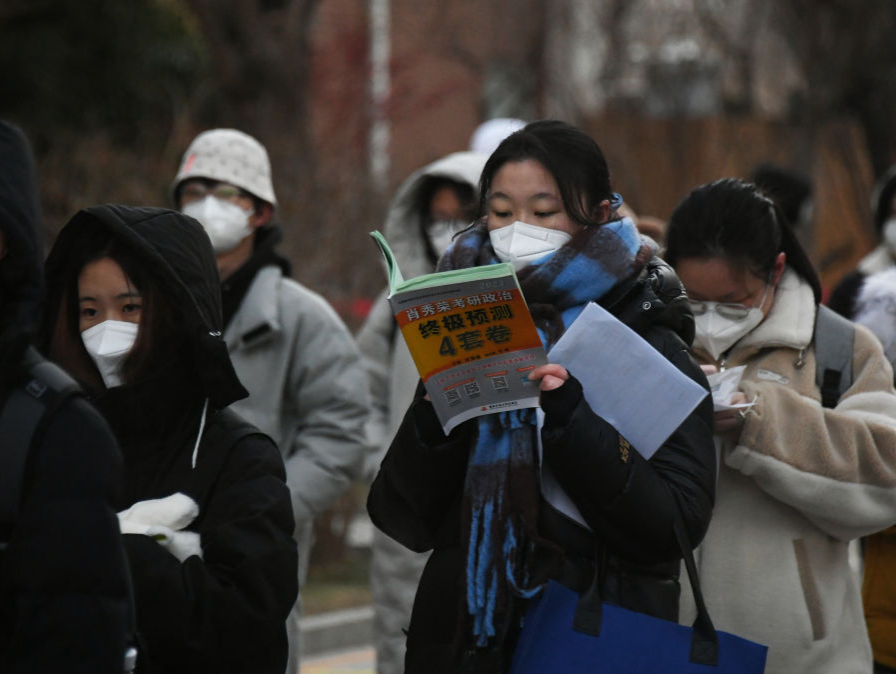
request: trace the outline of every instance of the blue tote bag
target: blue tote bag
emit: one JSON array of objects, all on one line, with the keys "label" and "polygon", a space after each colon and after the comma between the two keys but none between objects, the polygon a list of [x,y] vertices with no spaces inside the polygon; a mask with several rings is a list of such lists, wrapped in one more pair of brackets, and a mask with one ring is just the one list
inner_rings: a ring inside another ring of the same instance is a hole
[{"label": "blue tote bag", "polygon": [[765,668],[767,647],[731,634],[715,630],[705,606],[692,552],[681,527],[676,523],[676,534],[694,594],[698,615],[692,627],[635,612],[601,601],[596,577],[590,588],[582,595],[554,581],[549,581],[539,597],[530,603],[509,674],[542,674],[549,672],[573,674],[761,674]]}]

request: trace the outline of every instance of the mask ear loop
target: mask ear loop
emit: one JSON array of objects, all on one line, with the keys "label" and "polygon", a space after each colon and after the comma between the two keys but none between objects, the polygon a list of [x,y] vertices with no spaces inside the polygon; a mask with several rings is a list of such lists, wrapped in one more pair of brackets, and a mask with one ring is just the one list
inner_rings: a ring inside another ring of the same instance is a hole
[{"label": "mask ear loop", "polygon": [[191,467],[195,470],[199,447],[202,437],[206,420],[208,404],[208,399],[206,398],[204,402],[200,420],[199,430],[192,454],[191,463]]}]

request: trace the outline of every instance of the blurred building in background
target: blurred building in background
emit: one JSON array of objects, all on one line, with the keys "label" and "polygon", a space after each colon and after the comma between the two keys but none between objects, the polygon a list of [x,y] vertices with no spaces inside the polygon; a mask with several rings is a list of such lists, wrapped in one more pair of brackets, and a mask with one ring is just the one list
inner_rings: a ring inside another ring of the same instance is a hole
[{"label": "blurred building in background", "polygon": [[425,4],[410,0],[264,0],[226,4],[211,0],[135,0],[129,3],[8,0],[0,11],[0,53],[9,74],[0,85],[0,115],[13,118],[34,138],[41,171],[49,237],[75,209],[97,201],[166,204],[167,181],[181,147],[201,129],[214,126],[241,127],[271,148],[288,252],[300,280],[322,291],[356,326],[383,271],[366,233],[380,224],[392,191],[413,169],[466,146],[475,125],[492,116],[559,117],[589,129],[607,153],[617,187],[636,211],[666,218],[681,196],[697,183],[724,175],[746,176],[754,165],[768,160],[811,176],[818,197],[809,245],[827,283],[849,268],[873,243],[868,204],[872,182],[896,157],[896,6],[889,0],[818,3],[808,0],[454,0]]}]

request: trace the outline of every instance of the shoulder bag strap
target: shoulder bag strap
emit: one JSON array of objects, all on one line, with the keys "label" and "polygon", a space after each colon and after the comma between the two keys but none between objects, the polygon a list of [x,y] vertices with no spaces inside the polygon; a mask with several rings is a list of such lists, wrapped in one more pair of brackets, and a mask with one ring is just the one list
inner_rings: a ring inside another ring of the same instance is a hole
[{"label": "shoulder bag strap", "polygon": [[854,324],[850,321],[823,305],[818,305],[813,339],[815,348],[816,366],[816,382],[820,389],[823,407],[834,408],[845,391],[852,383],[852,362],[854,346]]},{"label": "shoulder bag strap", "polygon": [[[686,532],[681,522],[680,517],[676,517],[674,524],[675,535],[688,576],[694,597],[697,614],[693,627],[690,655],[690,661],[702,665],[714,666],[718,664],[718,637],[705,604],[693,554]],[[599,635],[602,621],[602,601],[600,595],[600,573],[598,569],[601,565],[597,564],[591,584],[578,600],[572,629],[591,635]]]}]

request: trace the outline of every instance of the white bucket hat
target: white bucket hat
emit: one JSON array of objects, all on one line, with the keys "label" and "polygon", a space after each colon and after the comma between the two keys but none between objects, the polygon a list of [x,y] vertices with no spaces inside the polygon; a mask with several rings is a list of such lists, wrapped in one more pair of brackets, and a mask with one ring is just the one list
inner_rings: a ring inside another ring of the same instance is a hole
[{"label": "white bucket hat", "polygon": [[229,183],[244,190],[276,207],[276,199],[271,178],[271,168],[269,158],[264,146],[251,136],[235,129],[213,129],[199,134],[190,145],[184,154],[177,174],[171,186],[172,198],[176,197],[176,189],[183,181],[193,178],[204,178]]}]

